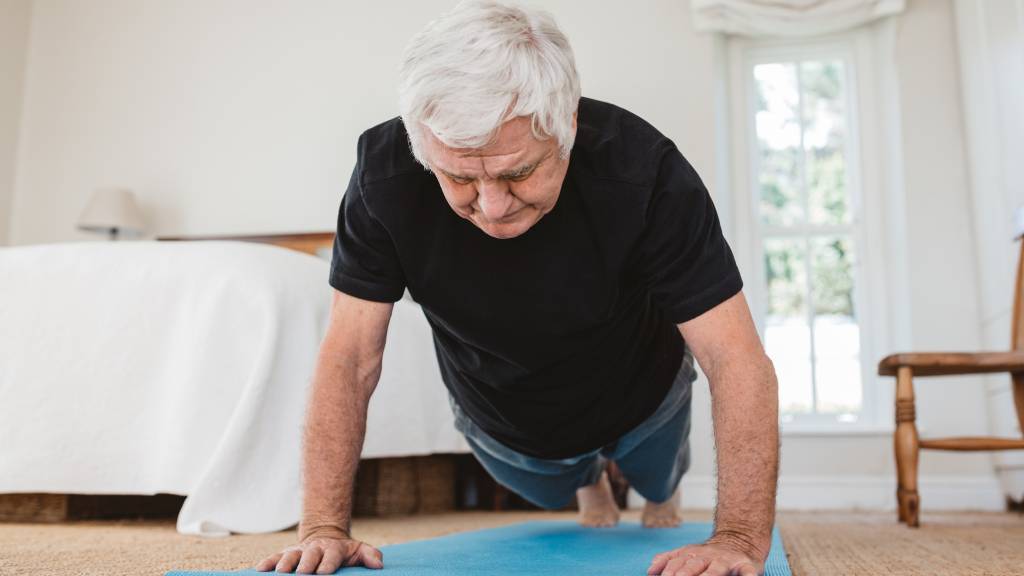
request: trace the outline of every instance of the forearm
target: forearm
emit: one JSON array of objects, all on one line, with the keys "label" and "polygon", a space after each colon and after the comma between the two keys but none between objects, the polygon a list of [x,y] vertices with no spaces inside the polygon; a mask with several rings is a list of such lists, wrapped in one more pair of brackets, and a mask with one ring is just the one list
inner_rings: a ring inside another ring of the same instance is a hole
[{"label": "forearm", "polygon": [[333,359],[320,359],[312,385],[304,430],[303,451],[303,508],[299,534],[300,541],[311,535],[328,535],[349,534],[354,482],[365,435],[367,403],[380,372],[378,364],[362,371],[356,362]]},{"label": "forearm", "polygon": [[718,475],[718,501],[715,514],[715,539],[747,548],[764,560],[770,547],[772,527],[774,523],[779,457],[777,380],[770,360],[764,355],[755,361],[732,364],[712,377],[712,407],[716,444]]}]

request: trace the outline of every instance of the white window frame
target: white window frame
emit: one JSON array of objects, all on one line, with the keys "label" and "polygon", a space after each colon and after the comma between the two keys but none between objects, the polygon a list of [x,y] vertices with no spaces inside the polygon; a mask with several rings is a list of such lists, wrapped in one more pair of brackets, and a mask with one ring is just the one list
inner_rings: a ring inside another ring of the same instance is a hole
[{"label": "white window frame", "polygon": [[849,170],[848,186],[855,251],[855,313],[860,330],[861,350],[862,407],[858,422],[841,422],[834,416],[807,414],[780,423],[784,435],[887,434],[893,431],[893,379],[877,376],[877,362],[896,347],[907,348],[910,341],[910,307],[906,259],[905,221],[898,90],[891,55],[896,29],[890,20],[845,32],[807,39],[754,39],[732,36],[721,38],[716,45],[721,64],[717,86],[726,113],[718,115],[719,157],[727,159],[717,166],[717,182],[730,193],[722,203],[726,232],[745,277],[745,292],[759,330],[763,335],[766,290],[759,206],[760,191],[756,183],[757,159],[753,65],[765,62],[810,60],[841,56],[846,64],[848,127],[847,158]]}]

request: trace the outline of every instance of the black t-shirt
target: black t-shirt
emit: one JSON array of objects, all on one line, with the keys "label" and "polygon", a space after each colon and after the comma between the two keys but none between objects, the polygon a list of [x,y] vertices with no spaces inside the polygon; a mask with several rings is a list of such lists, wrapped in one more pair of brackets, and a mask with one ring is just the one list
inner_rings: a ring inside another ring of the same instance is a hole
[{"label": "black t-shirt", "polygon": [[611,104],[581,97],[569,167],[555,207],[521,236],[496,240],[456,214],[446,202],[436,177],[414,161],[400,117],[364,131],[359,140],[357,163],[341,205],[329,281],[338,290],[369,301],[397,301],[407,289],[430,323],[444,383],[468,416],[484,431],[516,451],[542,458],[566,458],[611,443],[649,416],[663,399],[681,365],[685,345],[676,325],[699,315],[740,291],[742,281],[706,187],[672,141],[638,116]]}]

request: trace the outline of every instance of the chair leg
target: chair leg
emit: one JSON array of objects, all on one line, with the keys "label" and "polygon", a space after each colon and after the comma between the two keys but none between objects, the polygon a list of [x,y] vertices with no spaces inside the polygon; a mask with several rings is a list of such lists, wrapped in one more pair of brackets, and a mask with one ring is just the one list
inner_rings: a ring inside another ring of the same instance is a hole
[{"label": "chair leg", "polygon": [[919,448],[918,435],[915,423],[915,412],[914,393],[912,383],[912,370],[908,367],[899,367],[897,377],[896,412],[896,428],[894,440],[898,482],[897,497],[899,506],[898,517],[900,522],[904,522],[910,527],[919,527],[919,497],[917,489],[917,473]]},{"label": "chair leg", "polygon": [[911,528],[919,528],[919,495],[916,490],[908,491],[905,498],[906,522],[907,526]]},{"label": "chair leg", "polygon": [[895,444],[894,452],[896,460],[897,474],[897,488],[896,493],[897,507],[898,523],[904,523],[907,521],[906,506],[906,487],[903,480],[905,474],[904,470],[905,466],[901,457],[900,445],[898,439],[894,436]]},{"label": "chair leg", "polygon": [[898,522],[902,523],[906,522],[907,518],[905,511],[906,505],[905,500],[904,489],[902,485],[898,485],[896,493],[897,501]]}]

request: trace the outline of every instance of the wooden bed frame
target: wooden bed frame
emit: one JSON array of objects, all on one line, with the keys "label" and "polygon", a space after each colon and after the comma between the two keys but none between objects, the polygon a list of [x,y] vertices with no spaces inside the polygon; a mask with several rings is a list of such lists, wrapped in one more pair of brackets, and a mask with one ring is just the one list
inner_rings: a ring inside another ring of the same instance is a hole
[{"label": "wooden bed frame", "polygon": [[307,233],[296,233],[253,235],[198,236],[176,236],[158,237],[157,241],[206,241],[213,240],[250,242],[270,244],[314,255],[322,255],[333,248],[335,232],[309,232]]}]

